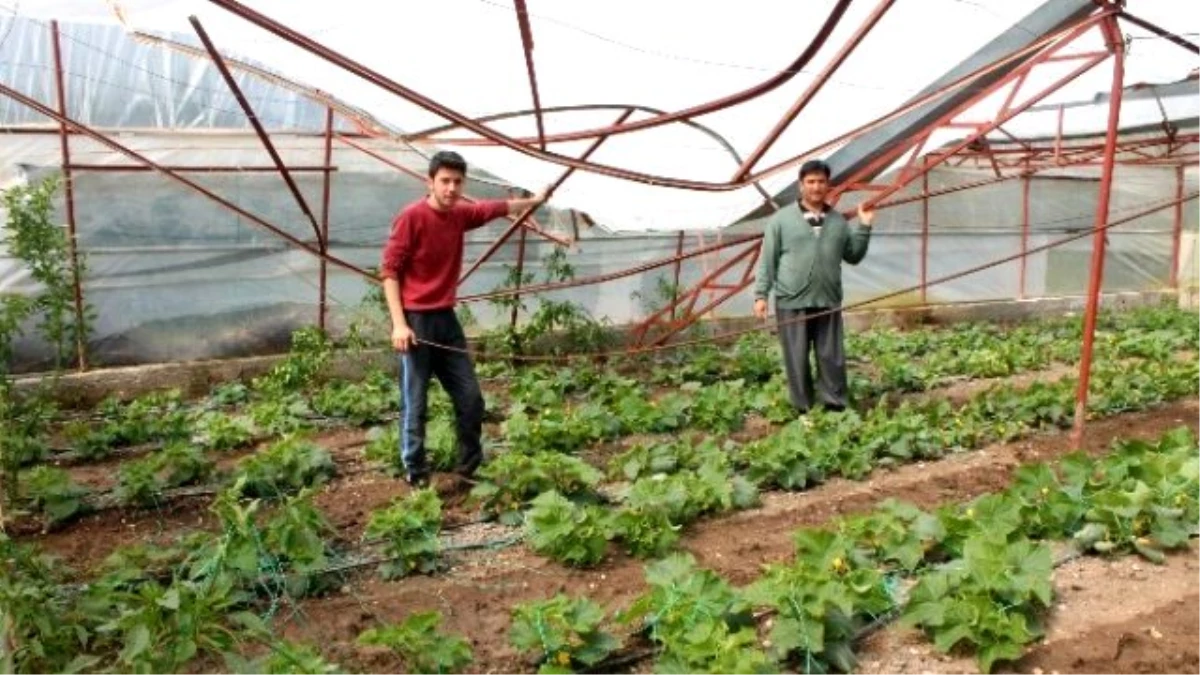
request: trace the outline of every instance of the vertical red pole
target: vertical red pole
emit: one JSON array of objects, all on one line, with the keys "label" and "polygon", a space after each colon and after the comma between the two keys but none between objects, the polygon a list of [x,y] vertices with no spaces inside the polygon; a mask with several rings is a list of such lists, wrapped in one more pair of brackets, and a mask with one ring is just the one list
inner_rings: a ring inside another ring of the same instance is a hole
[{"label": "vertical red pole", "polygon": [[1182,202],[1183,198],[1184,176],[1184,166],[1179,164],[1176,168],[1176,184],[1175,201],[1173,213],[1173,225],[1171,265],[1169,272],[1169,284],[1172,289],[1178,290],[1179,286],[1178,272],[1181,250],[1181,243],[1183,212]]},{"label": "vertical red pole", "polygon": [[[86,337],[83,330],[83,302],[77,246],[77,234],[69,142],[69,132],[66,122],[60,122],[60,134],[62,165],[61,169],[64,179],[64,199],[68,230],[68,247],[71,263],[74,305],[76,324],[76,346],[79,371],[85,371],[88,367]],[[67,107],[58,23],[52,19],[50,26],[55,70],[55,79],[58,109],[61,116],[67,117]]]},{"label": "vertical red pole", "polygon": [[927,304],[928,253],[929,235],[929,192],[928,169],[928,158],[923,156],[922,161],[923,166],[922,179],[922,219],[921,242],[920,281],[920,294],[921,304]]},{"label": "vertical red pole", "polygon": [[1102,228],[1108,220],[1120,110],[1123,91],[1124,57],[1124,45],[1115,22],[1115,17],[1105,17],[1102,28],[1113,56],[1113,74],[1110,97],[1110,104],[1099,195],[1095,219],[1088,298],[1084,320],[1082,353],[1073,428],[1071,436],[1073,447],[1079,449],[1082,445],[1092,361],[1094,336],[1102,284],[1107,232]]},{"label": "vertical red pole", "polygon": [[[515,282],[515,290],[519,290],[522,284],[528,229],[523,227],[520,230],[520,234],[518,246],[517,271]],[[518,318],[519,294],[514,293],[512,297],[512,304],[510,316],[510,330],[515,331]]]},{"label": "vertical red pole", "polygon": [[332,136],[334,116],[334,110],[330,105],[327,109],[324,142],[324,165],[321,222],[321,237],[318,243],[321,248],[322,256],[319,261],[319,310],[318,325],[320,330],[325,333],[327,325],[327,282],[328,266],[324,255],[328,253],[330,200],[331,200],[331,184]]},{"label": "vertical red pole", "polygon": [[678,296],[681,273],[681,267],[685,235],[684,231],[680,230],[678,234],[676,250],[676,257],[674,263],[673,284],[671,290],[671,302],[672,312],[671,321],[675,320],[677,313]]},{"label": "vertical red pole", "polygon": [[1019,271],[1019,291],[1018,298],[1022,300],[1026,298],[1027,292],[1027,255],[1030,232],[1030,202],[1031,180],[1029,173],[1025,173],[1022,177],[1022,226]]},{"label": "vertical red pole", "polygon": [[1065,106],[1060,104],[1058,109],[1057,128],[1054,146],[1054,159],[1057,164],[1064,163],[1061,154],[1062,145],[1065,110]]}]

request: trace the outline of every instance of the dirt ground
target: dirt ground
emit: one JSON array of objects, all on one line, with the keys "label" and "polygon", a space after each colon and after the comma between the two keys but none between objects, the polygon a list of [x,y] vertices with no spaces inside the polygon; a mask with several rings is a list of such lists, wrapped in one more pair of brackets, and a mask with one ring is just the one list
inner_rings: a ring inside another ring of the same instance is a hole
[{"label": "dirt ground", "polygon": [[[1133,555],[1109,559],[1091,556],[1075,559],[1054,571],[1055,605],[1047,623],[1045,636],[1016,663],[999,663],[996,672],[1031,673],[1200,673],[1200,559],[1195,541],[1189,550],[1168,555],[1165,565],[1156,565]],[[939,653],[918,630],[891,626],[866,639],[859,649],[861,673],[979,673],[975,660],[967,655]]]},{"label": "dirt ground", "polygon": [[[295,617],[281,626],[288,636],[327,646],[326,655],[347,668],[392,672],[403,668],[403,663],[386,653],[354,647],[354,636],[378,622],[399,621],[412,611],[437,609],[444,615],[444,629],[469,637],[476,657],[471,669],[480,672],[513,672],[531,669],[508,644],[509,613],[515,604],[562,594],[590,596],[611,611],[625,606],[644,590],[642,562],[617,553],[593,571],[573,571],[518,547],[455,554],[452,569],[438,576],[410,578],[396,584],[365,573],[347,581],[340,593],[301,602]],[[910,465],[874,474],[867,482],[833,481],[805,492],[768,494],[761,508],[703,522],[685,532],[685,546],[700,562],[738,584],[756,577],[762,564],[786,560],[792,551],[791,534],[799,526],[819,524],[839,514],[866,511],[888,496],[908,500],[925,507],[967,499],[1006,486],[1013,469],[1023,462],[1052,459],[1071,450],[1064,434],[1047,434],[1012,444],[999,445],[932,463]],[[1091,424],[1085,443],[1088,452],[1103,452],[1115,437],[1149,439],[1184,423],[1196,430],[1198,403],[1194,400]],[[1146,593],[1134,584],[1114,585],[1101,573],[1092,585],[1085,576],[1076,585],[1094,587],[1098,593],[1116,593],[1113,602],[1129,608]],[[1082,623],[1112,613],[1058,612],[1055,627],[1066,635],[1084,635],[1090,629]],[[935,656],[927,663],[912,659],[904,669],[888,667],[871,672],[921,672],[942,661]],[[1189,626],[1163,623],[1156,629],[1164,635],[1184,635]],[[1082,668],[1112,671],[1122,662],[1092,662]],[[1189,588],[1179,584],[1181,598],[1196,595],[1195,579]],[[1191,630],[1191,670],[1195,671],[1196,631]],[[1163,656],[1158,672],[1180,670]],[[866,644],[864,664],[881,656]],[[952,667],[955,672],[975,669],[969,660]],[[1106,563],[1098,559],[1079,561],[1078,567]],[[1031,662],[1030,668],[1067,670]],[[1195,554],[1187,558],[1188,563],[1195,577]],[[1148,563],[1139,563],[1147,576],[1152,576]],[[1187,619],[1187,612],[1176,612],[1176,619]],[[1142,608],[1157,611],[1152,602]],[[1059,571],[1068,575],[1073,566]],[[1068,601],[1073,590],[1062,595]]]},{"label": "dirt ground", "polygon": [[[450,568],[440,573],[385,583],[369,567],[349,573],[336,592],[280,609],[275,628],[284,636],[320,646],[326,657],[346,669],[373,672],[402,672],[405,665],[390,653],[354,644],[358,633],[379,623],[400,621],[414,611],[437,609],[444,615],[443,630],[464,635],[472,642],[474,672],[516,672],[532,670],[509,645],[510,611],[518,603],[548,598],[559,592],[591,597],[611,612],[626,606],[644,590],[643,562],[615,551],[597,568],[585,571],[567,569],[518,545],[446,553]],[[1195,547],[1187,554],[1174,554],[1163,568],[1135,558],[1078,560],[1055,571],[1059,605],[1051,618],[1046,639],[1014,666],[1021,672],[1197,672],[1197,557]],[[944,458],[877,471],[862,482],[836,479],[801,493],[767,493],[760,508],[694,524],[685,531],[684,546],[699,562],[739,585],[757,577],[762,564],[785,561],[791,555],[793,530],[844,514],[867,511],[889,496],[925,507],[972,498],[1008,485],[1013,470],[1022,463],[1056,458],[1071,450],[1066,433],[1050,433]],[[52,533],[24,536],[78,568],[89,568],[119,546],[140,541],[165,542],[186,530],[213,528],[213,520],[204,506],[208,498],[176,500],[158,511],[103,511]],[[357,543],[371,511],[408,492],[406,484],[365,466],[361,458],[361,431],[340,431],[317,439],[332,451],[343,474],[316,497],[344,543]],[[890,627],[870,637],[860,648],[863,672],[975,672],[973,659],[937,654],[925,638]],[[1103,453],[1114,438],[1152,438],[1183,423],[1197,430],[1198,401],[1194,399],[1089,423],[1084,445],[1090,453]],[[493,524],[472,524],[473,512],[460,505],[447,509],[451,543],[486,544],[512,535],[516,531]],[[644,662],[630,667],[643,671]]]}]

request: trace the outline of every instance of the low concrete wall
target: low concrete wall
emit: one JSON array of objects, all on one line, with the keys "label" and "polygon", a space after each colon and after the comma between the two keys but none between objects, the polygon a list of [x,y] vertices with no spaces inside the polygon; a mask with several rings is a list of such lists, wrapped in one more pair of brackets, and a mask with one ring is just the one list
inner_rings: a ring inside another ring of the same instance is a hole
[{"label": "low concrete wall", "polygon": [[[237,380],[246,382],[269,371],[285,355],[271,355],[225,360],[182,362],[113,368],[61,375],[55,387],[55,396],[63,406],[90,406],[109,396],[129,399],[151,391],[178,388],[188,397],[203,396],[217,384]],[[949,324],[979,320],[1012,321],[1082,312],[1086,309],[1086,297],[1071,297],[922,306],[914,307],[858,310],[847,312],[845,319],[848,330],[861,330],[873,326],[889,325],[905,327],[927,324]],[[1196,307],[1195,290],[1188,292],[1162,291],[1107,294],[1102,298],[1102,308],[1111,310],[1178,302],[1182,306]],[[338,354],[329,370],[331,378],[354,378],[370,366],[395,368],[395,356],[383,350],[370,350],[358,355]],[[762,323],[752,318],[714,320],[709,324],[715,332],[741,329]],[[48,381],[43,377],[27,376],[16,380],[17,390],[28,390]]]}]

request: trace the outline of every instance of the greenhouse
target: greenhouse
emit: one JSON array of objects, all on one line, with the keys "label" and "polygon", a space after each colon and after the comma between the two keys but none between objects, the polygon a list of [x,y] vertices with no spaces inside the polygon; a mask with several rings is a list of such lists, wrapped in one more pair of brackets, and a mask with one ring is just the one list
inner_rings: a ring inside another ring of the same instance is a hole
[{"label": "greenhouse", "polygon": [[[1143,0],[826,0],[801,4],[762,0],[725,8],[666,3],[475,0],[405,3],[244,0],[47,0],[0,6],[0,550],[0,662],[15,672],[1051,672],[1195,672],[1200,666],[1198,552],[1200,197],[1200,27],[1180,3]],[[461,251],[433,250],[463,343],[400,331],[395,306],[414,311],[414,270],[385,256],[414,205],[438,206],[437,159],[451,150],[468,163],[458,204],[479,205]],[[794,211],[815,243],[850,232],[834,258],[836,301],[789,306],[787,266],[775,262]],[[444,354],[470,369],[468,385],[445,364],[417,368],[418,354]],[[820,217],[810,212],[810,166],[823,176]]]}]

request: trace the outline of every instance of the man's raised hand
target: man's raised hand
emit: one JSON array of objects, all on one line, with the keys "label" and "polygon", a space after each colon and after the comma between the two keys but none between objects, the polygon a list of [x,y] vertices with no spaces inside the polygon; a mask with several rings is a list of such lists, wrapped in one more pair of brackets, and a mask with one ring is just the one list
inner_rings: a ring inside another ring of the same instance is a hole
[{"label": "man's raised hand", "polygon": [[857,212],[860,223],[865,227],[871,227],[875,217],[875,212],[874,208],[867,208],[865,202],[858,204]]}]

